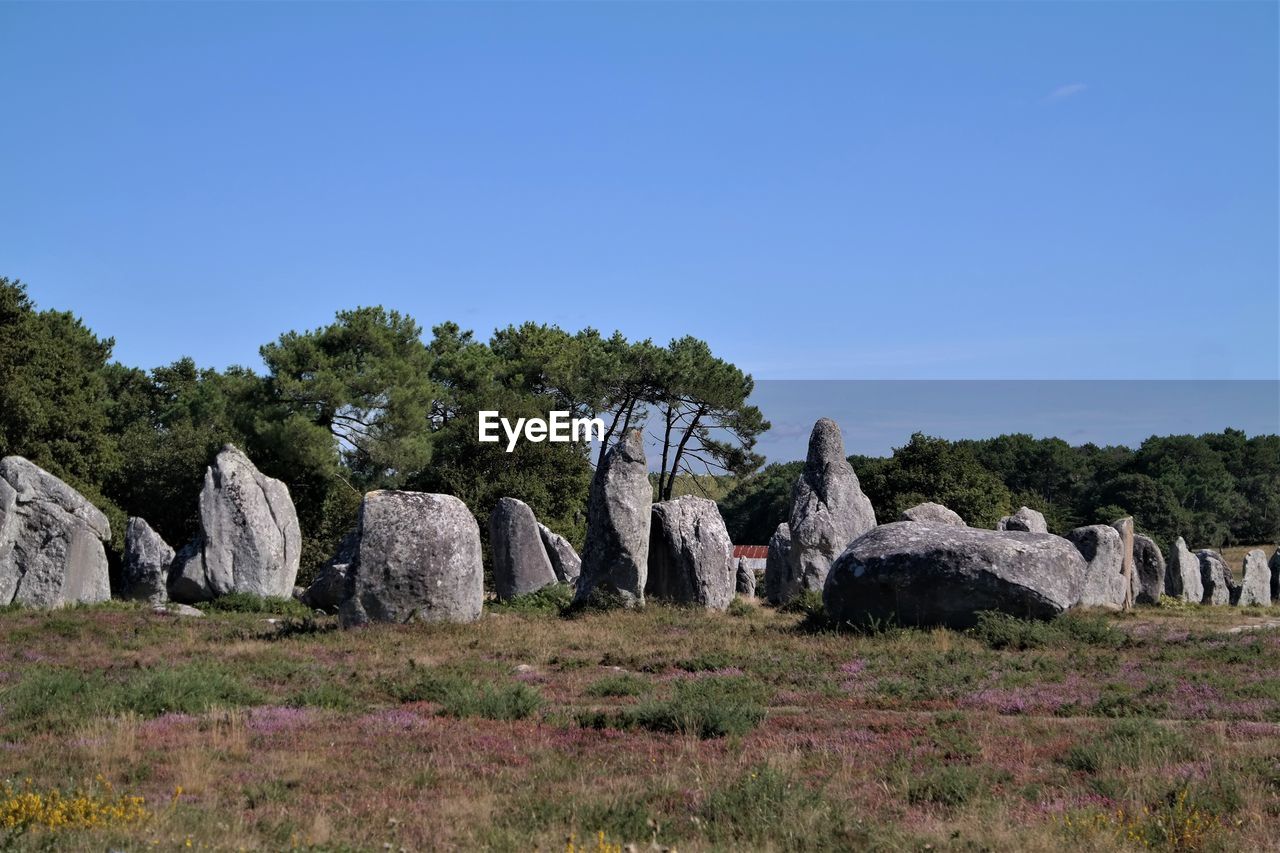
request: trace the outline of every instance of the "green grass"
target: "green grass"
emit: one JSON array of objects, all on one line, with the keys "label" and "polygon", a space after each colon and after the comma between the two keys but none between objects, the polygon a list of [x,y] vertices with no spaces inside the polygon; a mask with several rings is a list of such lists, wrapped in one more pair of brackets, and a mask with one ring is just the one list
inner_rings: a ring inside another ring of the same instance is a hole
[{"label": "green grass", "polygon": [[291,598],[263,597],[241,592],[233,592],[218,597],[210,601],[197,604],[198,608],[207,612],[250,613],[306,619],[312,615],[312,611],[305,605]]},{"label": "green grass", "polygon": [[706,739],[745,734],[760,724],[766,716],[768,692],[762,685],[749,678],[736,676],[703,678],[678,682],[671,697],[666,699],[655,699],[614,712],[590,712],[579,715],[580,724],[594,728],[638,728],[658,732],[695,736]]},{"label": "green grass", "polygon": [[543,705],[542,697],[537,689],[519,682],[503,683],[484,682],[453,673],[414,669],[392,684],[390,689],[393,695],[402,702],[428,701],[440,705],[441,715],[461,718],[476,717],[497,720],[518,720],[532,717]]}]

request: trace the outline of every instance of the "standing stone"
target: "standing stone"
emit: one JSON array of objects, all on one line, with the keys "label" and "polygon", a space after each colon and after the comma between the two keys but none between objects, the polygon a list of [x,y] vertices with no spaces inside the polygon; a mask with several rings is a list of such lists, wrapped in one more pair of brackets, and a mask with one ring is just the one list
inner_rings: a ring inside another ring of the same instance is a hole
[{"label": "standing stone", "polygon": [[1271,576],[1271,600],[1274,602],[1280,602],[1280,548],[1279,546],[1270,559],[1269,565]]},{"label": "standing stone", "polygon": [[780,605],[793,596],[798,588],[798,582],[791,577],[791,563],[790,559],[791,541],[789,526],[786,522],[779,524],[769,542],[764,577],[765,599],[775,605]]},{"label": "standing stone", "polygon": [[539,530],[535,515],[529,506],[516,498],[504,497],[498,501],[489,519],[490,546],[493,557],[495,590],[498,600],[505,601],[517,596],[531,593],[558,582]]},{"label": "standing stone", "polygon": [[[834,621],[865,625],[873,621],[905,625],[941,625],[964,628],[974,625],[980,612],[994,610],[1022,618],[1051,619],[1079,601],[1087,563],[1068,540],[1053,535],[995,531],[919,522],[896,522],[875,528],[852,543],[831,568],[823,593],[826,612]],[[1119,536],[1108,526],[1112,538]]]},{"label": "standing stone", "polygon": [[299,595],[295,596],[300,602],[313,609],[328,613],[337,613],[341,605],[350,595],[350,583],[353,567],[357,560],[360,541],[358,528],[349,532],[340,540],[336,553],[321,567],[311,585]]},{"label": "standing stone", "polygon": [[736,574],[729,535],[715,502],[701,497],[687,495],[653,504],[645,596],[715,610],[725,610],[735,596]]},{"label": "standing stone", "polygon": [[1028,507],[1024,506],[1012,515],[1001,518],[997,524],[997,531],[1012,531],[1038,533],[1048,533],[1047,523],[1042,513]]},{"label": "standing stone", "polygon": [[1166,595],[1197,604],[1202,601],[1204,593],[1199,561],[1189,550],[1183,538],[1178,536],[1166,568]]},{"label": "standing stone", "polygon": [[1116,530],[1121,539],[1122,575],[1124,579],[1124,599],[1121,605],[1125,611],[1131,610],[1134,603],[1134,545],[1135,527],[1133,517],[1126,516],[1113,522],[1111,526]]},{"label": "standing stone", "polygon": [[784,603],[801,591],[822,591],[830,565],[854,540],[877,525],[871,502],[862,491],[859,480],[846,458],[841,432],[833,419],[821,418],[811,431],[805,467],[794,488],[789,528],[791,538],[789,583],[784,583],[779,593]]},{"label": "standing stone", "polygon": [[129,517],[126,529],[123,568],[123,594],[126,598],[148,601],[154,605],[162,605],[168,602],[167,584],[169,571],[175,556],[174,550],[140,517]]},{"label": "standing stone", "polygon": [[358,522],[359,544],[355,563],[349,568],[351,595],[339,609],[340,622],[346,627],[373,622],[469,622],[480,618],[483,600],[483,567],[478,523],[460,499],[446,495],[387,490],[367,493],[362,503]]},{"label": "standing stone", "polygon": [[169,595],[173,600],[189,603],[208,600],[234,591],[265,597],[291,597],[301,557],[301,535],[295,509],[286,484],[263,475],[243,453],[232,445],[225,445],[207,471],[199,500],[200,532],[194,541],[179,552],[170,576]]},{"label": "standing stone", "polygon": [[9,456],[0,461],[0,605],[15,603],[30,607],[53,608],[69,604],[102,602],[110,598],[110,584],[105,544],[112,537],[107,517],[78,492],[58,478],[19,456]]},{"label": "standing stone", "polygon": [[956,513],[944,505],[932,502],[926,502],[905,510],[902,514],[900,520],[930,523],[949,524],[956,526],[967,526],[963,519]]},{"label": "standing stone", "polygon": [[1196,552],[1203,586],[1202,604],[1223,605],[1232,603],[1232,592],[1233,580],[1230,569],[1219,553],[1206,549]]},{"label": "standing stone", "polygon": [[581,568],[581,559],[568,540],[564,537],[555,533],[543,524],[538,523],[539,532],[557,580],[562,583],[575,583],[580,574]]},{"label": "standing stone", "polygon": [[738,595],[748,598],[754,598],[756,594],[756,572],[749,567],[747,557],[738,559],[736,574],[736,591]]},{"label": "standing stone", "polygon": [[1124,574],[1123,542],[1119,533],[1110,525],[1091,525],[1072,530],[1065,537],[1074,545],[1088,564],[1077,605],[1083,607],[1100,607],[1115,610],[1123,608],[1127,597],[1129,580]]},{"label": "standing stone", "polygon": [[588,499],[588,526],[575,602],[579,604],[636,606],[644,604],[644,591],[647,579],[652,497],[652,486],[649,480],[642,436],[640,430],[630,430],[607,451],[593,478]]},{"label": "standing stone", "polygon": [[1272,600],[1270,592],[1271,574],[1267,562],[1265,552],[1259,549],[1253,549],[1245,555],[1243,567],[1243,581],[1238,602],[1239,606],[1270,606]]},{"label": "standing stone", "polygon": [[1158,604],[1164,589],[1166,570],[1165,560],[1157,544],[1151,538],[1141,534],[1134,534],[1134,571],[1132,593],[1135,601],[1140,604]]}]

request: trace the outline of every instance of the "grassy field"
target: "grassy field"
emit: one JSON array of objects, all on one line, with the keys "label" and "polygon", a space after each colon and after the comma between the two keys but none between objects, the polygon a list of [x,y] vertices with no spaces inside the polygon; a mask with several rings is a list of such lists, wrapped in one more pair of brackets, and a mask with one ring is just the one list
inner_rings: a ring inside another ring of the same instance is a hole
[{"label": "grassy field", "polygon": [[653,606],[642,612],[560,617],[551,595],[464,626],[386,626],[347,632],[293,613],[225,612],[180,619],[118,604],[48,613],[0,611],[0,849],[564,850],[570,837],[575,849],[802,850],[834,849],[1011,850],[1085,849],[1280,850],[1280,628],[1280,609],[1147,608],[1128,616],[1069,616],[1048,625],[990,618],[972,632],[885,630],[869,634],[836,633],[814,616],[738,603],[725,615]]}]

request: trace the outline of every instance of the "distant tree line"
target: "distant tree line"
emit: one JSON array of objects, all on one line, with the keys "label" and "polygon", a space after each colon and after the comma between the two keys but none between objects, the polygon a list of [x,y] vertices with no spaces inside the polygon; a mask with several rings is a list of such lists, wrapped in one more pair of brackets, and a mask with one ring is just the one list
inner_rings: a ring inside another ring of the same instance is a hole
[{"label": "distant tree line", "polygon": [[[1140,530],[1153,536],[1165,549],[1180,535],[1194,548],[1280,542],[1280,435],[1249,436],[1231,428],[1219,434],[1150,437],[1136,449],[1118,446],[1070,445],[1061,439],[1015,434],[980,440],[950,441],[917,433],[888,458],[853,456],[849,458],[882,523],[896,520],[904,509],[925,501],[935,501],[954,509],[972,526],[993,528],[998,519],[1025,505],[1044,513],[1052,531],[1060,533],[1085,524],[1106,523],[1125,515],[1133,515]],[[739,481],[720,504],[734,542],[764,544],[789,514],[792,487],[804,463],[771,464],[752,477]]]},{"label": "distant tree line", "polygon": [[749,400],[753,380],[692,336],[661,345],[587,329],[574,333],[534,322],[498,330],[486,344],[452,322],[436,324],[428,336],[412,317],[378,306],[339,312],[332,324],[310,331],[289,331],[260,348],[264,373],[240,366],[216,371],[186,358],[148,371],[112,362],[113,340],[99,338],[71,313],[37,309],[22,282],[0,277],[0,455],[20,454],[67,481],[100,506],[112,521],[117,556],[127,515],[142,516],[176,548],[197,532],[197,501],[205,469],[223,443],[236,443],[267,474],[289,485],[304,534],[303,577],[332,554],[339,537],[353,525],[362,493],[383,487],[446,492],[462,498],[483,523],[500,496],[520,497],[549,526],[581,544],[593,449],[581,444],[521,442],[513,451],[477,440],[477,411],[496,408],[505,418],[544,417],[553,409],[605,420],[610,442],[628,428],[643,426],[660,448],[658,494],[670,496],[678,478],[748,475],[763,463],[752,447],[768,424]]}]

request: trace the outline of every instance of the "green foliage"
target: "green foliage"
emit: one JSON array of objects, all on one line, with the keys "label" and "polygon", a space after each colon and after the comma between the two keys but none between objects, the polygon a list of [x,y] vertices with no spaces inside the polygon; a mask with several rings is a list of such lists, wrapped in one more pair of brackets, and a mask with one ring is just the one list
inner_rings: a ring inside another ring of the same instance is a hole
[{"label": "green foliage", "polygon": [[651,685],[645,678],[629,673],[623,673],[604,677],[587,686],[585,691],[586,696],[601,697],[627,697],[643,695],[651,690]]},{"label": "green foliage", "polygon": [[930,803],[946,807],[960,806],[974,798],[987,786],[982,771],[962,764],[938,764],[922,770],[908,785],[907,798],[910,803]]},{"label": "green foliage", "polygon": [[1095,614],[1066,613],[1051,621],[1027,620],[996,611],[984,611],[977,614],[977,624],[969,630],[969,634],[990,648],[998,650],[1024,650],[1048,647],[1067,647],[1077,645],[1116,648],[1125,643],[1125,635],[1103,616]]},{"label": "green foliage", "polygon": [[310,608],[292,598],[263,597],[243,592],[232,592],[197,605],[200,609],[209,611],[266,614],[307,619],[311,614]]},{"label": "green foliage", "polygon": [[528,718],[538,711],[542,704],[541,694],[534,688],[520,682],[501,684],[477,681],[459,674],[422,669],[411,668],[405,676],[390,685],[390,693],[402,702],[428,701],[438,704],[442,715],[462,718],[475,717],[498,720],[515,720]]},{"label": "green foliage", "polygon": [[507,601],[491,604],[491,609],[496,612],[506,612],[526,614],[543,614],[558,615],[566,611],[573,602],[574,590],[570,584],[553,584],[534,592],[514,597]]},{"label": "green foliage", "polygon": [[754,475],[738,483],[720,504],[721,512],[725,520],[731,540],[736,543],[767,544],[779,525],[789,519],[792,505],[792,495],[795,484],[803,469],[805,463],[797,461],[788,463],[772,463]]},{"label": "green foliage", "polygon": [[610,714],[606,712],[583,713],[579,717],[579,723],[592,727],[641,728],[656,731],[694,736],[704,739],[744,734],[755,728],[765,718],[768,693],[762,685],[745,676],[695,678],[677,682],[673,697],[663,700],[652,700]]},{"label": "green foliage", "polygon": [[1064,765],[1073,771],[1095,774],[1126,768],[1151,766],[1187,760],[1195,754],[1195,748],[1186,740],[1155,721],[1135,719],[1118,721],[1106,729],[1102,734],[1072,746],[1062,759]]}]

